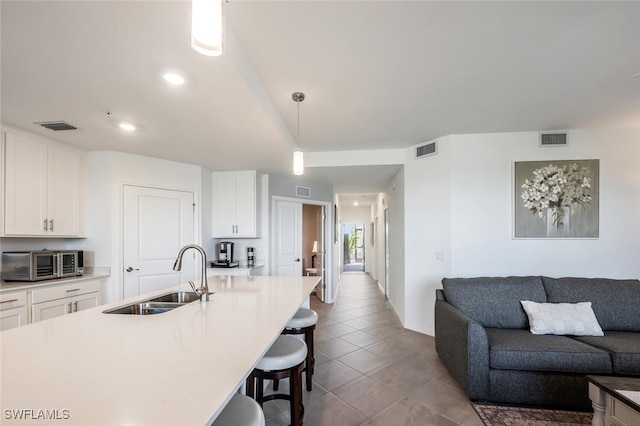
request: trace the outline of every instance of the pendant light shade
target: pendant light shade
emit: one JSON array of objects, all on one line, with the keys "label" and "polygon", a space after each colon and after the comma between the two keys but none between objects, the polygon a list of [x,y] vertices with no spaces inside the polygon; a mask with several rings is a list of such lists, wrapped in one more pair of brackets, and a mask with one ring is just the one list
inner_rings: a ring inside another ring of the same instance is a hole
[{"label": "pendant light shade", "polygon": [[[299,147],[293,152],[293,175],[304,175],[304,155]],[[292,100],[297,103],[297,140],[298,146],[300,141],[300,102],[304,101],[305,97],[304,93],[298,92],[294,92],[292,95]]]},{"label": "pendant light shade", "polygon": [[293,174],[296,175],[303,175],[304,173],[304,155],[302,151],[300,150],[295,150],[293,154]]},{"label": "pendant light shade", "polygon": [[203,55],[212,56],[218,56],[222,54],[224,46],[223,9],[223,0],[192,0],[192,17],[191,44],[192,48]]}]

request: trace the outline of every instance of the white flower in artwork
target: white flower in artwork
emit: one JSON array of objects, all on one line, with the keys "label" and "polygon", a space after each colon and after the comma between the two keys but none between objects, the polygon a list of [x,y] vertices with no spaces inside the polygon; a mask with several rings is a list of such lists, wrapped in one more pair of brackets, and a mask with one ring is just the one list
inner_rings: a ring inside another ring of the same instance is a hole
[{"label": "white flower in artwork", "polygon": [[546,221],[546,212],[549,207],[556,211],[560,207],[571,207],[572,214],[576,206],[591,203],[591,187],[590,170],[585,167],[580,168],[575,164],[560,167],[551,164],[533,171],[533,180],[526,179],[522,187],[521,197],[525,208],[529,209],[533,213]]}]

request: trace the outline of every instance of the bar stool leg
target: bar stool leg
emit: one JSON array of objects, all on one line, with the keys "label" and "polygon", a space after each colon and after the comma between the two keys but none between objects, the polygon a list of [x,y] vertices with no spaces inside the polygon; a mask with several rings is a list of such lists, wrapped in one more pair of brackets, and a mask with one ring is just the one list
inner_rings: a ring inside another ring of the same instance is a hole
[{"label": "bar stool leg", "polygon": [[246,382],[246,394],[247,396],[253,398],[251,399],[255,399],[254,394],[255,396],[255,378],[253,374],[251,374],[247,377]]},{"label": "bar stool leg", "polygon": [[314,373],[315,366],[314,347],[314,336],[315,324],[314,326],[306,328],[305,333],[305,339],[308,349],[305,365],[305,369],[306,383],[307,391],[312,391],[312,377]]},{"label": "bar stool leg", "polygon": [[264,383],[262,375],[261,374],[258,378],[257,383],[256,395],[256,399],[260,404],[262,408],[262,403],[264,396]]},{"label": "bar stool leg", "polygon": [[295,374],[293,374],[289,377],[290,383],[292,390],[292,397],[290,401],[291,425],[302,425],[303,408],[302,401],[302,385],[301,376],[303,369],[302,363],[298,368]]}]

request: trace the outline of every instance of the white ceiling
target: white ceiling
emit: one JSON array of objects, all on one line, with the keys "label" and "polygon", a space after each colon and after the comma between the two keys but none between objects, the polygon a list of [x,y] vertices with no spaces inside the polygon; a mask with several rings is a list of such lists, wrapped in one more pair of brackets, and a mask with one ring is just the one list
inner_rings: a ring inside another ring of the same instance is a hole
[{"label": "white ceiling", "polygon": [[[290,94],[300,90],[308,96],[300,106],[300,147],[308,152],[404,148],[448,134],[640,126],[640,2],[571,2],[285,1],[231,1],[227,5],[228,48],[222,57],[204,57],[190,48],[190,2],[186,1],[1,1],[1,121],[91,150],[117,150],[202,165],[213,170],[253,169],[272,174],[290,175],[292,150],[296,143],[296,104]],[[374,192],[386,187],[399,165],[309,170],[310,175],[333,182],[338,192]],[[76,131],[54,132],[37,127],[33,122],[64,120],[80,128]],[[135,122],[141,129],[133,134],[125,134],[106,118],[106,112]],[[183,87],[169,87],[159,76],[165,69],[181,72],[187,81]]]}]

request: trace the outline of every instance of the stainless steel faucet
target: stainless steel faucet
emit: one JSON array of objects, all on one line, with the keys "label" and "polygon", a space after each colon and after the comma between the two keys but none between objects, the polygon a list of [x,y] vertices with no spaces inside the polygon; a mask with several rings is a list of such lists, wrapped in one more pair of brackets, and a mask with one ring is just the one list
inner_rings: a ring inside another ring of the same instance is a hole
[{"label": "stainless steel faucet", "polygon": [[197,288],[196,287],[193,281],[188,281],[194,291],[200,298],[201,302],[205,302],[209,300],[209,290],[206,273],[206,254],[204,250],[201,246],[194,244],[189,244],[181,248],[179,252],[176,260],[173,267],[173,271],[181,271],[182,265],[182,259],[185,252],[190,249],[195,249],[200,253],[202,265],[201,280],[200,279],[201,286]]}]

